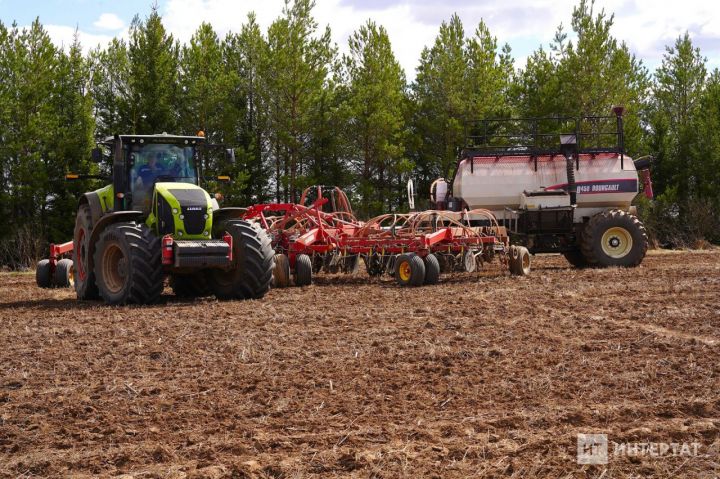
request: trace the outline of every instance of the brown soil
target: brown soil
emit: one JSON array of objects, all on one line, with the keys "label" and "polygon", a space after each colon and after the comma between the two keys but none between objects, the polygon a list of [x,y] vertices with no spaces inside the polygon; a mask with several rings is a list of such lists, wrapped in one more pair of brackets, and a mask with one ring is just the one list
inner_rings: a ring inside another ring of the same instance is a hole
[{"label": "brown soil", "polygon": [[[486,274],[445,276],[437,286],[401,290],[388,278],[373,282],[363,275],[320,278],[314,286],[271,291],[264,300],[243,302],[179,301],[168,295],[160,306],[116,308],[76,301],[71,290],[39,290],[32,275],[0,274],[0,477],[20,476],[261,477],[353,476],[358,477],[715,477],[720,471],[720,251],[652,253],[638,269],[573,270],[558,256],[537,257],[531,277],[515,278],[493,269]],[[611,442],[699,442],[698,457],[611,457],[608,466],[576,464],[576,434],[607,433]]]}]

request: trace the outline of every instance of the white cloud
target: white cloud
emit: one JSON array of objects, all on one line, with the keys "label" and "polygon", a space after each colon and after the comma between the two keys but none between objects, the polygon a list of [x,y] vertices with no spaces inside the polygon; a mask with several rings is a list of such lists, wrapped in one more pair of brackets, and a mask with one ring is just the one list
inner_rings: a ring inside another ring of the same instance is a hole
[{"label": "white cloud", "polygon": [[124,26],[123,20],[113,13],[102,13],[98,19],[93,24],[96,28],[113,31],[121,30]]},{"label": "white cloud", "polygon": [[[54,44],[67,50],[72,45],[76,31],[74,27],[59,25],[51,25],[43,25]],[[112,39],[113,35],[99,35],[87,33],[88,32],[78,31],[77,34],[83,50],[86,54],[90,50],[98,46],[106,46]]]}]

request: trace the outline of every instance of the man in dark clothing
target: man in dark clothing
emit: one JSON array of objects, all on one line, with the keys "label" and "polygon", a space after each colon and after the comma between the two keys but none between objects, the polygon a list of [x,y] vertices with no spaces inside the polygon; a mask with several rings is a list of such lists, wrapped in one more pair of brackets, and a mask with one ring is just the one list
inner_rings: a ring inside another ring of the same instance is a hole
[{"label": "man in dark clothing", "polygon": [[155,180],[155,178],[165,173],[161,165],[159,164],[162,157],[162,153],[158,152],[155,155],[150,157],[147,164],[142,166],[138,170],[138,178],[141,179],[144,186],[151,186]]}]

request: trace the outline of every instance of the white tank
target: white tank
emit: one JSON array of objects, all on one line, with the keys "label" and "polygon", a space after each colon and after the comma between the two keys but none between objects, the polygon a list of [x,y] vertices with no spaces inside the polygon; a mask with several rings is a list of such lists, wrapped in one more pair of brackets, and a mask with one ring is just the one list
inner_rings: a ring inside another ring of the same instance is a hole
[{"label": "white tank", "polygon": [[[460,162],[453,183],[453,196],[462,199],[470,209],[481,208],[493,211],[497,216],[501,216],[506,207],[518,208],[522,191],[535,191],[545,189],[567,189],[566,159],[561,155],[537,156],[537,161],[529,156],[522,156],[477,156],[471,159],[465,159]],[[637,173],[632,159],[626,155],[622,161],[620,153],[598,153],[593,155],[581,153],[575,175],[577,190],[577,201],[576,218],[589,215],[596,211],[611,208],[617,208],[627,210],[639,190]]]}]

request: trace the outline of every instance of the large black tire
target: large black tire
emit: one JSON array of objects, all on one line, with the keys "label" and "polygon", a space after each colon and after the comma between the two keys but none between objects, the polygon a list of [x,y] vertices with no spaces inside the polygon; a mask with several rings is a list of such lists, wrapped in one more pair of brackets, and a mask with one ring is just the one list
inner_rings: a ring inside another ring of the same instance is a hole
[{"label": "large black tire", "polygon": [[86,204],[81,204],[78,209],[73,239],[73,263],[75,271],[75,289],[78,300],[91,300],[100,298],[93,267],[91,267],[90,246],[89,242],[93,227],[90,207]]},{"label": "large black tire", "polygon": [[193,274],[173,274],[170,278],[170,285],[175,295],[181,298],[189,298],[204,297],[212,295],[212,292],[208,283],[205,271],[199,271]]},{"label": "large black tire", "polygon": [[270,239],[264,230],[255,227],[249,222],[242,220],[230,220],[220,224],[216,230],[216,238],[227,232],[233,237],[233,262],[229,269],[217,269],[211,270],[208,276],[210,286],[215,296],[221,299],[260,299],[270,290],[274,265],[274,252],[272,248]]},{"label": "large black tire", "polygon": [[312,262],[309,256],[304,254],[298,254],[295,259],[295,267],[294,280],[296,286],[307,286],[311,284],[312,280]]},{"label": "large black tire", "polygon": [[434,254],[429,254],[424,258],[425,272],[424,284],[429,285],[435,284],[439,281],[440,273],[440,264],[437,258]]},{"label": "large black tire", "polygon": [[422,258],[413,253],[406,253],[398,256],[394,262],[394,274],[397,283],[402,286],[419,286],[423,284],[425,279],[425,265]]},{"label": "large black tire", "polygon": [[287,255],[282,253],[274,255],[275,263],[273,274],[273,287],[278,288],[284,288],[290,286],[290,270],[289,259]]},{"label": "large black tire", "polygon": [[129,222],[122,222],[108,226],[100,235],[94,255],[94,272],[100,295],[106,303],[111,305],[126,304],[148,304],[158,301],[164,286],[161,259],[161,241],[146,225]]},{"label": "large black tire", "polygon": [[574,250],[570,251],[566,251],[562,253],[566,260],[573,266],[577,268],[585,268],[589,265],[586,259],[581,250]]},{"label": "large black tire", "polygon": [[583,233],[581,245],[582,253],[590,265],[596,267],[607,267],[611,266],[630,267],[638,266],[644,258],[648,248],[648,236],[645,228],[638,218],[621,210],[611,210],[594,215],[587,224]]},{"label": "large black tire", "polygon": [[65,288],[74,286],[74,268],[73,261],[64,257],[57,262],[53,278],[53,282],[56,287],[63,287]]},{"label": "large black tire", "polygon": [[52,280],[50,263],[48,259],[43,259],[37,263],[36,270],[36,283],[38,287],[43,288],[50,288],[52,285]]}]

